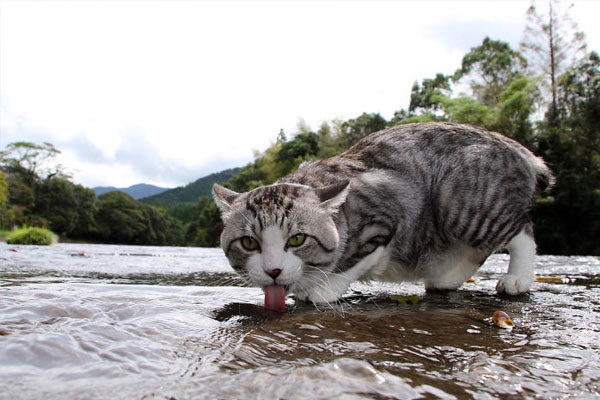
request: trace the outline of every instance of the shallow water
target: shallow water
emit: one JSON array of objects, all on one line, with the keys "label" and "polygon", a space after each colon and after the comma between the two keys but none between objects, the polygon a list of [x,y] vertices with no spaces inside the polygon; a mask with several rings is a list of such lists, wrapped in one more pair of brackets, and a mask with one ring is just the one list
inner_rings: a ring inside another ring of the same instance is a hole
[{"label": "shallow water", "polygon": [[[267,398],[271,399],[450,398],[598,398],[600,394],[600,259],[596,257],[537,257],[536,274],[559,276],[558,283],[535,283],[531,294],[514,298],[496,296],[494,289],[497,277],[507,268],[507,255],[493,255],[475,277],[475,283],[465,283],[459,292],[426,294],[421,284],[355,284],[336,308],[297,304],[289,297],[285,315],[266,316],[262,308],[263,296],[261,289],[247,287],[231,271],[220,249],[206,249],[60,244],[49,247],[9,246],[0,242],[0,398],[199,399]],[[492,314],[500,308],[511,316],[516,327],[509,331],[493,326]],[[418,295],[418,303],[391,301],[389,295]]]}]

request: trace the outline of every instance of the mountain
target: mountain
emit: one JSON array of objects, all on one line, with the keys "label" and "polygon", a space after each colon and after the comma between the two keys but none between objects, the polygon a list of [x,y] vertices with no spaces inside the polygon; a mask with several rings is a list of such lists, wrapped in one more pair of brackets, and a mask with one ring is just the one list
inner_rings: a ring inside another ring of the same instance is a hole
[{"label": "mountain", "polygon": [[209,175],[199,179],[183,187],[179,187],[165,191],[159,194],[144,198],[143,202],[148,204],[163,205],[173,205],[182,203],[195,202],[202,196],[210,196],[213,183],[217,183],[222,184],[238,173],[242,168],[233,168]]},{"label": "mountain", "polygon": [[170,189],[147,184],[137,184],[131,186],[127,188],[118,188],[110,186],[108,187],[94,187],[93,189],[97,196],[99,196],[105,193],[112,191],[120,191],[128,194],[135,199],[141,199],[149,196],[156,195],[163,192],[167,191]]}]

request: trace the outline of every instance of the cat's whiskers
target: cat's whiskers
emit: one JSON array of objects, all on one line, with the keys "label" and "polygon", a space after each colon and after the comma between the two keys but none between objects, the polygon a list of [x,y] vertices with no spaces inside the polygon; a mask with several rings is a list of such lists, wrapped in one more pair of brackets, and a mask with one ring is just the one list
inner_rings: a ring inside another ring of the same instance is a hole
[{"label": "cat's whiskers", "polygon": [[335,305],[338,305],[340,307],[336,307],[328,299],[323,292],[332,294],[336,297],[339,295],[333,291],[330,286],[329,279],[329,273],[317,268],[313,269],[321,272],[324,278],[317,276],[306,276],[306,279],[312,283],[313,287],[317,287],[319,290],[312,292],[315,294],[323,301],[320,303],[313,303],[319,312],[318,304],[324,304],[328,306],[331,310],[339,314],[343,319],[344,315],[344,310],[342,300],[344,300],[340,298],[336,298]]}]

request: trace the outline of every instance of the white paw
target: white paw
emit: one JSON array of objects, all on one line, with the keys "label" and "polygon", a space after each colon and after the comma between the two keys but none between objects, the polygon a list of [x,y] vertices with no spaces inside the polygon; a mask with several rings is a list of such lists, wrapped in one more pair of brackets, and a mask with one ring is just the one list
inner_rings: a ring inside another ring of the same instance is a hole
[{"label": "white paw", "polygon": [[517,295],[522,294],[528,292],[530,288],[533,281],[533,277],[525,276],[520,276],[507,274],[501,277],[498,282],[496,288],[498,294],[505,293],[511,295]]},{"label": "white paw", "polygon": [[339,292],[327,287],[323,288],[319,287],[320,288],[316,288],[308,293],[308,300],[316,304],[326,304],[335,303],[345,291]]},{"label": "white paw", "polygon": [[317,287],[313,287],[305,291],[294,292],[296,298],[302,301],[315,303],[316,304],[328,304],[335,303],[343,294],[347,288],[335,288],[319,286]]}]

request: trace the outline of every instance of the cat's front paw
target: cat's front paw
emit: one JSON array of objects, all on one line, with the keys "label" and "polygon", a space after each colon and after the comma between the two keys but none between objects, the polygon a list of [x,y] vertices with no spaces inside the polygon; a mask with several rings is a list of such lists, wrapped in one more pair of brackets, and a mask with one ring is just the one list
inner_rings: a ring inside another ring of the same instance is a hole
[{"label": "cat's front paw", "polygon": [[528,292],[530,288],[533,281],[533,277],[525,276],[520,276],[508,274],[501,277],[498,282],[496,287],[497,293],[501,294],[505,293],[509,295],[519,295]]},{"label": "cat's front paw", "polygon": [[295,298],[304,302],[308,302],[316,304],[331,304],[336,302],[341,296],[344,292],[339,293],[335,291],[328,287],[316,287],[309,290],[295,293]]}]

